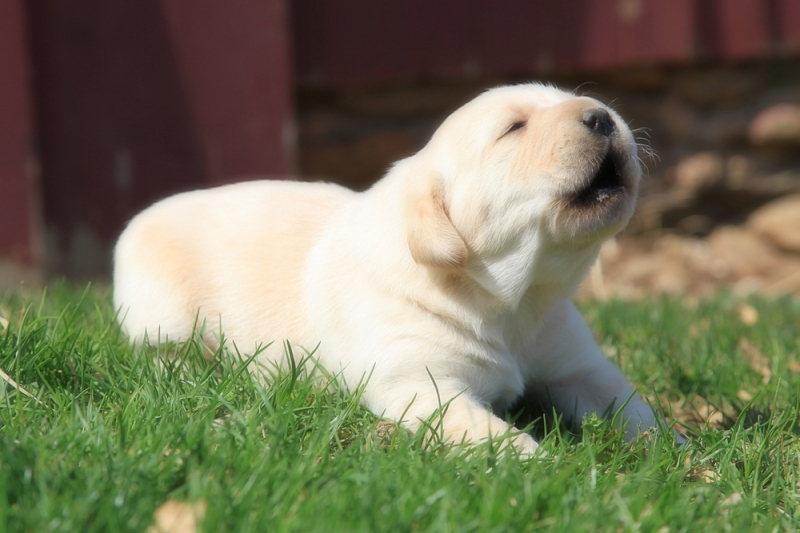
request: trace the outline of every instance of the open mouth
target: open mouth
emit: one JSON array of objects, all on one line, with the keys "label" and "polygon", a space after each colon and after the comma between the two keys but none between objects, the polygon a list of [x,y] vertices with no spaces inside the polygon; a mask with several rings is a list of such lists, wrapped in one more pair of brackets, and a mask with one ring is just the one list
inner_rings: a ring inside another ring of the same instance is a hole
[{"label": "open mouth", "polygon": [[626,189],[622,175],[621,165],[619,164],[611,151],[609,151],[603,160],[598,170],[588,185],[583,189],[577,192],[573,201],[576,204],[586,206],[599,203],[623,195]]}]

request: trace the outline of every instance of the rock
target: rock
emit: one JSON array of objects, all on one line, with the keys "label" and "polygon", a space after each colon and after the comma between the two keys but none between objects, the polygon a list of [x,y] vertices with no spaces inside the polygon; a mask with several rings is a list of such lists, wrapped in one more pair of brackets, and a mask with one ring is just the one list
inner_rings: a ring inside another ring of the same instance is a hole
[{"label": "rock", "polygon": [[742,188],[746,186],[748,182],[752,180],[756,173],[757,166],[755,161],[751,158],[740,155],[732,155],[726,162],[726,185],[733,188]]},{"label": "rock", "polygon": [[194,533],[198,530],[198,526],[205,516],[207,507],[206,502],[202,500],[192,503],[178,501],[170,499],[159,507],[154,514],[155,523],[147,529],[147,533]]},{"label": "rock", "polygon": [[800,105],[790,104],[778,104],[767,108],[758,113],[749,124],[748,135],[751,142],[756,146],[775,145],[800,145]]},{"label": "rock", "polygon": [[790,252],[800,253],[800,194],[794,194],[774,201],[758,209],[748,218],[747,223],[753,229],[779,247]]},{"label": "rock", "polygon": [[702,136],[697,133],[701,130],[701,125],[695,113],[685,105],[675,98],[669,98],[657,105],[657,111],[654,119],[672,143],[678,144],[693,143],[701,141]]},{"label": "rock", "polygon": [[736,311],[739,318],[742,323],[749,326],[755,325],[759,319],[759,314],[757,310],[753,307],[743,302],[737,306]]},{"label": "rock", "polygon": [[747,137],[749,122],[749,115],[743,111],[737,110],[723,110],[715,113],[700,122],[701,127],[700,132],[702,140],[708,145],[736,147],[747,143]]},{"label": "rock", "polygon": [[760,288],[762,293],[769,296],[781,296],[787,294],[793,294],[800,295],[800,261],[795,261],[793,265],[790,265],[791,269],[785,267],[782,272],[774,276],[772,280]]},{"label": "rock", "polygon": [[704,236],[709,234],[717,223],[711,218],[704,215],[690,215],[680,220],[677,225],[677,229],[686,234],[694,236]]},{"label": "rock", "polygon": [[677,187],[692,193],[717,187],[723,183],[725,175],[725,167],[724,162],[721,156],[713,152],[700,152],[681,161],[675,169],[675,183]]},{"label": "rock", "polygon": [[735,278],[769,275],[775,268],[776,264],[781,260],[780,253],[752,229],[733,226],[720,226],[707,239],[714,259],[727,266],[732,272]]},{"label": "rock", "polygon": [[622,238],[600,255],[600,260],[577,294],[582,298],[641,298],[654,293],[678,294],[692,299],[708,297],[725,287],[740,296],[756,293],[772,296],[800,293],[800,255],[783,252],[754,230],[745,226],[722,226],[717,228],[705,239],[687,238],[672,234],[663,234],[659,237]]},{"label": "rock", "polygon": [[641,197],[638,204],[636,214],[630,221],[626,230],[626,234],[637,234],[646,233],[654,231],[661,231],[664,227],[664,213],[677,210],[682,211],[686,209],[691,203],[691,198],[684,191],[669,190],[661,192],[646,194]]}]

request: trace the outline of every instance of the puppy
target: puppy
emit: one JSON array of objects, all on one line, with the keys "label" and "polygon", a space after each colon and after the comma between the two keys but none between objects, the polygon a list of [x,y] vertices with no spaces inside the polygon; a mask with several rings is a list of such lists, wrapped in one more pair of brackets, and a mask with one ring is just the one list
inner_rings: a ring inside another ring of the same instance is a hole
[{"label": "puppy", "polygon": [[[595,260],[602,242],[623,229],[633,212],[641,172],[631,131],[615,112],[595,100],[537,84],[500,87],[484,93],[450,115],[420,152],[395,164],[371,189],[359,194],[335,185],[268,181],[249,182],[181,194],[159,202],[135,217],[122,234],[115,249],[114,296],[125,329],[135,341],[154,338],[187,339],[198,320],[220,330],[243,351],[282,338],[311,350],[319,344],[317,360],[352,388],[367,380],[362,401],[373,412],[418,430],[441,407],[443,437],[456,444],[505,437],[522,453],[533,454],[539,446],[530,435],[515,433],[506,421],[496,415],[530,389],[546,395],[567,418],[619,408],[628,439],[655,424],[655,416],[616,367],[604,357],[570,297]],[[283,353],[279,341],[261,354],[262,363],[280,363]]]}]

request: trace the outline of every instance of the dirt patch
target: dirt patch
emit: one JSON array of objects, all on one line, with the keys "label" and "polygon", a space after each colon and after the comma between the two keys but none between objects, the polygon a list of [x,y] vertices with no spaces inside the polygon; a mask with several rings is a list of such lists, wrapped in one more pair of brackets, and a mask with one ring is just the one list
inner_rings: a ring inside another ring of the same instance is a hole
[{"label": "dirt patch", "polygon": [[0,291],[4,291],[17,288],[21,286],[36,287],[40,287],[44,282],[44,277],[41,269],[20,264],[20,263],[8,261],[0,261]]},{"label": "dirt patch", "polygon": [[701,298],[710,296],[721,289],[726,289],[741,297],[756,293],[771,297],[789,294],[800,295],[800,255],[783,251],[747,227],[721,226],[705,238],[666,234],[655,238],[647,237],[624,238],[606,243],[595,266],[578,291],[578,298],[640,298],[650,294],[684,295]]}]

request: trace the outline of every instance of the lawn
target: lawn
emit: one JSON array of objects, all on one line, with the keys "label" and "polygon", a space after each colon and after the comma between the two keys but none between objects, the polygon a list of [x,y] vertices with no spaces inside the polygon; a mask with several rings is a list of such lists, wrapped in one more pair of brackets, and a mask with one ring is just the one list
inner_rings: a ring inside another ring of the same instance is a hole
[{"label": "lawn", "polygon": [[144,531],[153,523],[154,510],[168,500],[206,504],[201,531],[333,532],[338,531],[590,531],[794,531],[798,525],[800,362],[800,300],[737,300],[725,294],[695,305],[676,298],[657,298],[641,302],[590,302],[581,305],[604,350],[651,401],[688,428],[689,442],[679,449],[669,433],[646,436],[630,445],[604,420],[590,417],[579,432],[571,433],[550,414],[534,420],[532,428],[549,454],[542,460],[523,460],[489,445],[455,453],[435,445],[436,433],[407,435],[358,406],[358,397],[306,377],[314,365],[296,353],[297,367],[265,382],[252,378],[241,363],[250,354],[222,353],[208,363],[196,342],[174,347],[132,349],[116,324],[109,289],[59,286],[41,292],[10,292],[0,297],[0,432],[0,532]]}]

